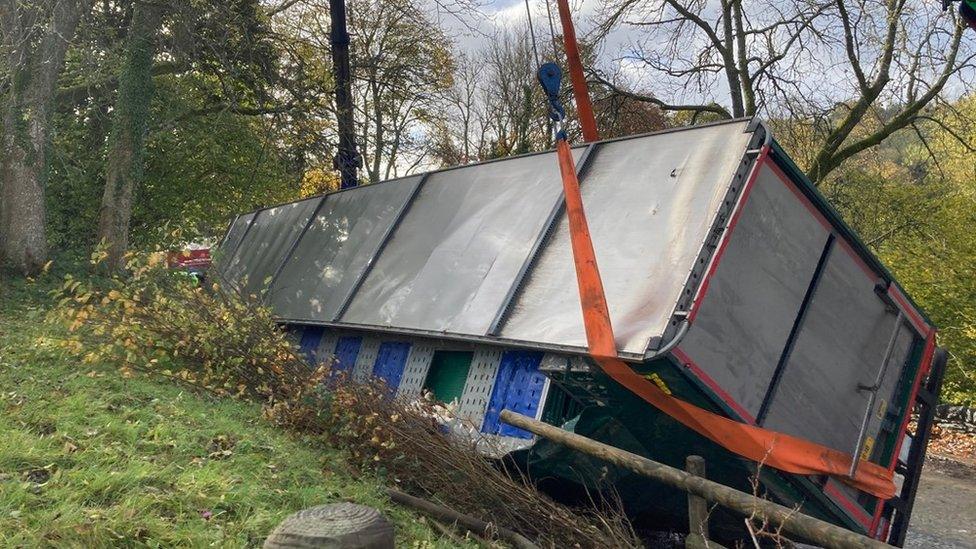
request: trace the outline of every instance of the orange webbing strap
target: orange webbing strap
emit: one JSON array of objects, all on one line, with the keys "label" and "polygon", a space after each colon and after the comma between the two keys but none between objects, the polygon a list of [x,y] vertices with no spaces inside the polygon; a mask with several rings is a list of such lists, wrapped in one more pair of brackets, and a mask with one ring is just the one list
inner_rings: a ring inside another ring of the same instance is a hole
[{"label": "orange webbing strap", "polygon": [[848,477],[852,456],[803,439],[735,421],[695,406],[666,394],[653,383],[643,378],[618,358],[604,291],[583,208],[574,162],[569,144],[563,138],[556,143],[563,184],[573,252],[589,353],[606,374],[625,388],[687,427],[737,455],[789,473],[804,475],[830,475],[860,490],[887,500],[895,495],[892,473],[884,467],[865,461],[859,465],[854,478]]},{"label": "orange webbing strap", "polygon": [[584,73],[569,5],[567,0],[557,0],[558,11],[563,33],[565,52],[576,104],[578,117],[580,122],[584,142],[592,142],[598,140],[598,132],[587,83]]}]

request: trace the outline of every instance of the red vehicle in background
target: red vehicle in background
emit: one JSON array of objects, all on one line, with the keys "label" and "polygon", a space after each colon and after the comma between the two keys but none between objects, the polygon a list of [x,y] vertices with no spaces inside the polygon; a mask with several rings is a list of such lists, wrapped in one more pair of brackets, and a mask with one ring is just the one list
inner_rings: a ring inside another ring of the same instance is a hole
[{"label": "red vehicle in background", "polygon": [[202,280],[212,264],[211,252],[211,245],[204,243],[189,243],[181,251],[171,251],[167,253],[167,266],[171,269],[183,271],[195,278]]}]

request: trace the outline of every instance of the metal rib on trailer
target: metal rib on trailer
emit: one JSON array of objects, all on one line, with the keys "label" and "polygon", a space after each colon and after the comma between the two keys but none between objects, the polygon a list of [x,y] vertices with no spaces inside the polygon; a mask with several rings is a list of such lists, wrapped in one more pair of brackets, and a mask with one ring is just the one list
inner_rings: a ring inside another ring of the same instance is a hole
[{"label": "metal rib on trailer", "polygon": [[309,321],[331,321],[335,319],[352,296],[403,212],[422,181],[421,175],[358,188],[354,190],[326,195],[323,203],[269,291],[268,301],[280,316],[286,318],[299,318]]},{"label": "metal rib on trailer", "polygon": [[243,294],[260,295],[267,289],[267,285],[279,270],[282,262],[306,227],[309,219],[324,197],[316,197],[261,210],[255,213],[254,217],[226,266],[222,271],[222,275]]}]

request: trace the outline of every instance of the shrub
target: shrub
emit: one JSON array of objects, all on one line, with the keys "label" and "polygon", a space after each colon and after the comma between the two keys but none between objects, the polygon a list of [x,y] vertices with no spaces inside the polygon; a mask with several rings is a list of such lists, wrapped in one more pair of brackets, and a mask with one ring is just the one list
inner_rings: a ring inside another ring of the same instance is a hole
[{"label": "shrub", "polygon": [[566,508],[543,495],[517,473],[477,453],[471,440],[448,435],[434,405],[425,401],[407,402],[396,400],[381,381],[358,384],[330,374],[329,360],[317,365],[307,365],[288,336],[277,326],[269,309],[224,289],[214,281],[199,286],[194,280],[166,268],[162,253],[129,255],[124,276],[83,280],[68,276],[56,293],[60,304],[51,312],[51,321],[67,323],[70,335],[62,344],[84,363],[106,362],[119,368],[124,376],[139,372],[162,376],[223,396],[260,402],[266,418],[284,428],[321,437],[324,441],[346,450],[353,466],[376,475],[403,489],[555,547],[622,547],[639,545],[631,529],[614,505],[585,510]]}]

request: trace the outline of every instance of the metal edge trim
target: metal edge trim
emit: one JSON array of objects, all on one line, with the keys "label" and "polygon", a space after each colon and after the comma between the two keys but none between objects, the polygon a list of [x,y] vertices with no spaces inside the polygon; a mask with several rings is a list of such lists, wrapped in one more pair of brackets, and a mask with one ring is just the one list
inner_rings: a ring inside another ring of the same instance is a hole
[{"label": "metal edge trim", "polygon": [[691,379],[692,383],[711,393],[713,402],[725,411],[732,418],[751,425],[756,425],[755,419],[750,412],[743,407],[716,382],[695,363],[693,359],[677,346],[667,354],[678,367],[679,371]]},{"label": "metal edge trim", "polygon": [[[723,205],[715,215],[710,229],[702,242],[699,254],[689,270],[685,284],[676,299],[668,325],[657,342],[657,347],[653,349],[654,337],[649,340],[644,353],[645,359],[649,360],[659,355],[664,342],[677,344],[676,337],[679,332],[686,332],[682,327],[683,322],[693,322],[692,308],[698,302],[716,253],[728,231],[728,227],[736,212],[741,209],[740,201],[750,179],[764,158],[763,149],[756,151],[756,136],[761,135],[763,143],[768,143],[771,139],[771,132],[759,118],[752,118],[745,131],[752,131],[754,136],[747,144],[739,165],[726,186],[727,190]],[[742,181],[741,185],[735,184]]]},{"label": "metal edge trim", "polygon": [[[412,174],[368,184],[369,185],[378,185],[387,183],[400,182],[407,179],[418,177],[424,178],[430,175],[477,166],[546,154],[555,153],[555,149],[549,149],[542,151],[532,152],[480,161],[461,165],[450,166],[416,174]],[[704,124],[675,127],[657,131],[618,137],[574,146],[574,148],[623,141],[627,140],[673,133],[697,129],[755,120],[749,117],[741,117],[717,121]],[[305,198],[312,198],[353,191],[366,185],[342,189]],[[257,212],[292,203],[298,201],[289,201],[241,213]]]},{"label": "metal edge trim", "polygon": [[[569,355],[585,357],[589,356],[588,350],[584,347],[578,347],[540,342],[446,332],[438,332],[412,328],[380,326],[374,325],[349,323],[336,320],[330,321],[316,321],[304,319],[286,318],[275,318],[275,323],[305,326],[321,326],[346,330],[355,330],[371,333],[379,333],[419,337],[427,339],[490,345],[502,347],[519,349],[551,351]],[[644,354],[621,352],[617,357],[633,363],[642,363]]]}]

